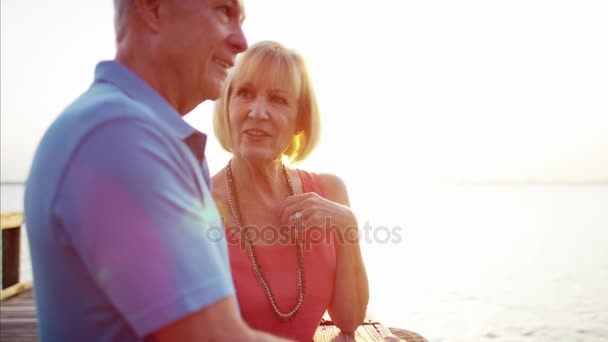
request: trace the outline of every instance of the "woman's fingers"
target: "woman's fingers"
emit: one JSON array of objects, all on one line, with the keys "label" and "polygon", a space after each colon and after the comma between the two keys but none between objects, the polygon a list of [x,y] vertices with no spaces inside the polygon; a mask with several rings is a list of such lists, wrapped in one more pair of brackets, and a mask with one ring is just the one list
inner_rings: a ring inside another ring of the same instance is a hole
[{"label": "woman's fingers", "polygon": [[[281,222],[284,224],[290,224],[294,223],[296,219],[298,219],[295,214],[301,210],[302,206],[297,203],[295,203],[288,205],[284,205],[281,210],[280,217]],[[302,215],[303,217],[303,212]]]},{"label": "woman's fingers", "polygon": [[288,205],[302,201],[306,199],[312,198],[315,197],[319,197],[316,193],[310,192],[306,193],[303,193],[290,196],[287,197],[284,204]]},{"label": "woman's fingers", "polygon": [[324,198],[315,193],[305,193],[288,197],[285,201],[282,208],[280,216],[283,224],[291,225],[301,223],[304,227],[317,226],[326,227],[329,223],[340,224],[350,224],[349,213],[351,211],[342,205]]},{"label": "woman's fingers", "polygon": [[280,215],[281,215],[281,221],[285,224],[291,224],[295,220],[300,218],[294,216],[298,211],[302,211],[302,216],[305,214],[303,210],[310,206],[311,199],[314,197],[308,193],[303,194],[299,194],[287,197],[283,204]]}]

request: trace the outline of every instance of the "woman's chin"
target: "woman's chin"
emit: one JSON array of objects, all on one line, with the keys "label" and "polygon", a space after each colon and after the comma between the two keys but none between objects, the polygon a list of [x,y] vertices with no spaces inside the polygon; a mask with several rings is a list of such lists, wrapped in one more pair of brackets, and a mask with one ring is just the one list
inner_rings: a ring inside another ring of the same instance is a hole
[{"label": "woman's chin", "polygon": [[249,150],[240,154],[240,157],[246,161],[253,164],[257,164],[261,165],[270,163],[280,157],[280,155],[276,155],[268,152],[269,151],[263,151]]}]

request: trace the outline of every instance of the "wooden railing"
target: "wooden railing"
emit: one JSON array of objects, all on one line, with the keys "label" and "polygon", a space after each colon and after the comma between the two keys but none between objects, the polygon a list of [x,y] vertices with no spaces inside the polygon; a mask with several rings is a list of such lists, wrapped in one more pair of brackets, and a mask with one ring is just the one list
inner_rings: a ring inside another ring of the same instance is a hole
[{"label": "wooden railing", "polygon": [[2,289],[0,293],[0,300],[14,295],[26,289],[31,287],[31,282],[20,282],[19,275],[20,277],[21,238],[21,228],[23,224],[23,214],[19,212],[1,214],[2,248]]}]

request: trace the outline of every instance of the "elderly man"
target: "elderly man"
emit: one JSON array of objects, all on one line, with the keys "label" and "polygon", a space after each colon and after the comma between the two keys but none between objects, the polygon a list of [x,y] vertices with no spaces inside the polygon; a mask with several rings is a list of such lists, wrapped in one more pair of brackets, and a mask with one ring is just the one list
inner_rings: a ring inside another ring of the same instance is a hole
[{"label": "elderly man", "polygon": [[117,48],[116,60],[98,63],[92,86],[61,114],[47,131],[36,152],[26,186],[25,208],[34,274],[40,336],[43,341],[124,341],[150,339],[177,341],[204,340],[275,340],[272,336],[251,330],[242,322],[236,305],[225,242],[217,239],[223,228],[209,190],[208,170],[204,159],[205,135],[188,125],[182,117],[203,101],[216,99],[236,55],[248,48],[241,27],[244,16],[241,0],[115,0]]}]

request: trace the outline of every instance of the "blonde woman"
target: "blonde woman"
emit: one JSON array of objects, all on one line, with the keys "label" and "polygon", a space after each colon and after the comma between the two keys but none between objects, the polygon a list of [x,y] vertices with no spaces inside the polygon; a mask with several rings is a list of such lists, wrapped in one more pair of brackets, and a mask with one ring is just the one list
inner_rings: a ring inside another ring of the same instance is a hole
[{"label": "blonde woman", "polygon": [[329,174],[317,174],[288,167],[283,161],[297,162],[305,159],[313,150],[319,138],[320,122],[315,95],[303,58],[296,52],[276,42],[264,41],[251,46],[240,58],[228,77],[221,98],[216,102],[214,116],[215,133],[224,149],[232,153],[232,159],[225,168],[212,177],[213,194],[227,229],[232,274],[242,317],[253,328],[301,341],[311,341],[322,316],[327,311],[337,326],[344,332],[353,332],[364,320],[369,297],[367,276],[361,256],[357,232],[357,220],[349,205],[347,189],[339,177]]}]

